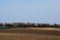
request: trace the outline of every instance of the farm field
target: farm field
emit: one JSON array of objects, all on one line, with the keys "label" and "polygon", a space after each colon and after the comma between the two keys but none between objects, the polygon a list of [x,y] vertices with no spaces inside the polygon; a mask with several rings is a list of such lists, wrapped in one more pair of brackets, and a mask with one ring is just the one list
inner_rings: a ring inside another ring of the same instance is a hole
[{"label": "farm field", "polygon": [[60,28],[14,28],[12,29],[0,30],[0,40],[60,40]]}]

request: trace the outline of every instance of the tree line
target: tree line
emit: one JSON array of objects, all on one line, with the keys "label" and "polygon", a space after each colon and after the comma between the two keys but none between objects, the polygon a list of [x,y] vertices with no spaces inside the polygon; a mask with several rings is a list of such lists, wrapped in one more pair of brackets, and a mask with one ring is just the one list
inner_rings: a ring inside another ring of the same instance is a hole
[{"label": "tree line", "polygon": [[41,23],[3,23],[5,24],[1,23],[0,24],[0,28],[27,28],[31,27],[32,28],[33,27],[38,28],[43,27],[41,28],[47,27],[56,28],[60,28],[60,24],[53,24]]}]

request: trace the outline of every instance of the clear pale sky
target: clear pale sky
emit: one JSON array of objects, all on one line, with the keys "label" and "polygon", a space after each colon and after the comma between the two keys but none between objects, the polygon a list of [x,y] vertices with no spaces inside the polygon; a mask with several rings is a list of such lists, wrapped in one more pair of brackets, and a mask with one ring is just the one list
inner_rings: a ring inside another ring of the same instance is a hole
[{"label": "clear pale sky", "polygon": [[42,23],[56,23],[60,24],[60,0],[0,0],[0,22],[29,22]]}]

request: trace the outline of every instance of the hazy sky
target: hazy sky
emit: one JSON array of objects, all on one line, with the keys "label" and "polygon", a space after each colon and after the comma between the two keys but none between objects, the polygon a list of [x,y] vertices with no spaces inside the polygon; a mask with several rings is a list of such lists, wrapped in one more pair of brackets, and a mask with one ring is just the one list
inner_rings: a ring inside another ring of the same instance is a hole
[{"label": "hazy sky", "polygon": [[59,23],[60,25],[60,0],[0,0],[0,22],[33,22],[46,23]]}]

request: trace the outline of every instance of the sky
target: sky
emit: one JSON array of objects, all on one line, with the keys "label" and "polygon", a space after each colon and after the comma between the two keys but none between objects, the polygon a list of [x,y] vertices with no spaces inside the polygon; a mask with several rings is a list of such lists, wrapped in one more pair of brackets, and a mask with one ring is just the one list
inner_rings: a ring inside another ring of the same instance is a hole
[{"label": "sky", "polygon": [[55,23],[60,24],[60,0],[0,0],[0,24],[2,22],[3,23],[10,22],[8,23],[13,22],[28,22],[41,23]]}]

